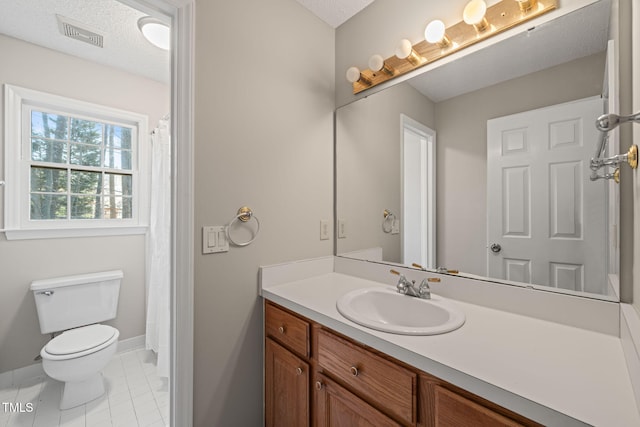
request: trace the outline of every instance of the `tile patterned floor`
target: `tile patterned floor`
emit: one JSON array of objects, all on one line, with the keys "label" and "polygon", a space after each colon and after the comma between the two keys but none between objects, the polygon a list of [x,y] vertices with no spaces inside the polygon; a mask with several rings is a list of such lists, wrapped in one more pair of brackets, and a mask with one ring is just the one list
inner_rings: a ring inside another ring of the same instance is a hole
[{"label": "tile patterned floor", "polygon": [[155,356],[150,350],[135,350],[118,354],[103,371],[106,382],[107,392],[101,397],[82,406],[63,411],[58,408],[63,384],[47,377],[38,377],[25,382],[18,387],[0,390],[0,427],[165,427],[169,425],[169,397],[167,380],[156,376]]}]

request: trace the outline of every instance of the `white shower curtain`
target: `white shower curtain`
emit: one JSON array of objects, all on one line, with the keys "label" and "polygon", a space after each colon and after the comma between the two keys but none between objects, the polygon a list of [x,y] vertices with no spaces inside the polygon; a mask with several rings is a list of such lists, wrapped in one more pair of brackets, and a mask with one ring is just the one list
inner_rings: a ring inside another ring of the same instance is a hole
[{"label": "white shower curtain", "polygon": [[152,151],[152,165],[150,207],[150,224],[147,239],[147,309],[146,332],[146,348],[154,351],[157,355],[157,374],[162,377],[169,377],[169,364],[170,351],[169,346],[170,324],[170,215],[171,200],[170,179],[171,172],[170,139],[169,124],[168,120],[160,120],[158,126],[153,132],[151,137]]}]

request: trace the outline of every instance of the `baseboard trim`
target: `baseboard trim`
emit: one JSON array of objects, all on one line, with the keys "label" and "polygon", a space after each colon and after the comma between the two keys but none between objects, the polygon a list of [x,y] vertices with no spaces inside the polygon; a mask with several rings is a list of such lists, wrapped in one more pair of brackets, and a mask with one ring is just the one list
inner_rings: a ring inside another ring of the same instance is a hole
[{"label": "baseboard trim", "polygon": [[[29,380],[44,376],[45,374],[42,367],[42,363],[38,362],[33,364],[10,371],[0,373],[0,389],[14,387],[23,384]],[[126,339],[119,340],[117,354],[143,349],[145,346],[145,335],[141,335]]]},{"label": "baseboard trim", "polygon": [[141,335],[126,339],[119,340],[118,345],[118,353],[122,353],[141,349],[145,347],[145,335]]}]

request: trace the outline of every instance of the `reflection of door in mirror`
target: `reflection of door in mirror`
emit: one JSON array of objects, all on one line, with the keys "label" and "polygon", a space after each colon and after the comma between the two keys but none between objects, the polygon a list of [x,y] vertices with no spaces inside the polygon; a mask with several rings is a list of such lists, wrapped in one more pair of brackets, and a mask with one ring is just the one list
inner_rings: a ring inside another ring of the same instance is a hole
[{"label": "reflection of door in mirror", "polygon": [[603,181],[590,182],[587,166],[593,153],[593,141],[597,140],[598,132],[592,124],[603,111],[603,101],[599,96],[585,99],[493,119],[487,122],[487,189],[488,247],[499,244],[501,251],[488,250],[488,276],[512,281],[537,284],[574,291],[607,294],[605,267],[607,256],[606,227],[605,185]]},{"label": "reflection of door in mirror", "polygon": [[435,131],[403,114],[401,118],[402,184],[402,264],[411,264],[416,263],[426,268],[436,268],[435,251]]}]

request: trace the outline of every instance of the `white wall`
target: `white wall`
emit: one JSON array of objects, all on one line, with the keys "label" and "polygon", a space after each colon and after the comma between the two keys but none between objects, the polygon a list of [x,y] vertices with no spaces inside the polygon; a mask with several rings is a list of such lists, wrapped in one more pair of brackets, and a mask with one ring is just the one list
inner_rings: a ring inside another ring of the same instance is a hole
[{"label": "white wall", "polygon": [[[320,219],[331,220],[333,215],[332,164],[334,89],[334,31],[293,0],[248,0],[226,1],[201,0],[196,3],[195,162],[195,299],[194,426],[263,426],[263,333],[262,300],[258,295],[258,269],[260,265],[333,254],[333,240],[319,241]],[[227,253],[201,255],[201,226],[227,224],[242,205],[250,206],[261,223],[261,233],[253,244],[242,248],[232,246]]]},{"label": "white wall", "polygon": [[[0,240],[0,373],[32,364],[48,337],[40,333],[33,297],[29,291],[31,281],[44,278],[122,268],[124,274],[117,318],[109,323],[120,330],[120,338],[124,339],[144,334],[145,296],[145,247],[143,235],[116,237],[7,241],[2,234]],[[0,84],[7,83],[148,115],[152,126],[169,111],[170,95],[168,86],[163,84],[4,36],[0,34],[0,51],[3,55],[0,70]],[[0,117],[4,116],[4,102],[0,106]],[[0,148],[0,158],[4,158],[4,144]],[[0,120],[0,136],[5,134]],[[4,205],[0,203],[0,211],[4,211]],[[0,169],[5,164],[1,160]]]}]

